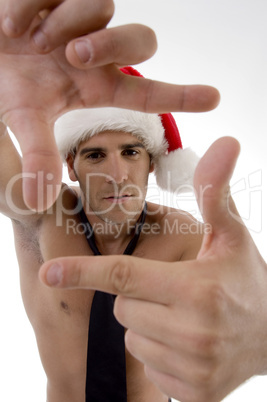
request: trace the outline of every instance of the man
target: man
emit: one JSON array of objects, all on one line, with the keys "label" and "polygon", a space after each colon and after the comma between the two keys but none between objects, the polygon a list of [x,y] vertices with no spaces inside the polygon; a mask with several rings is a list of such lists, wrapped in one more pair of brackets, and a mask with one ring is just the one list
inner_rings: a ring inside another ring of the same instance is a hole
[{"label": "man", "polygon": [[[123,294],[116,299],[115,314],[128,329],[126,339],[127,347],[145,366],[146,374],[167,394],[182,400],[219,400],[247,378],[266,370],[266,289],[266,266],[245,228],[236,221],[239,215],[228,213],[228,198],[221,197],[227,192],[229,178],[238,154],[238,145],[234,140],[223,139],[213,145],[197,169],[196,187],[209,186],[211,190],[206,192],[203,210],[205,219],[213,224],[215,236],[206,236],[199,258],[191,263],[170,265],[147,260],[136,260],[125,256],[88,259],[81,258],[59,261],[53,270],[54,283],[58,276],[54,274],[59,269],[60,286],[98,289]],[[79,107],[75,99],[76,92],[65,90],[79,87],[81,100],[86,100],[86,106],[96,106],[93,97],[87,97],[87,88],[98,87],[102,94],[114,94],[114,82],[122,85],[117,93],[116,102],[123,101],[123,106],[134,107],[144,110],[143,96],[151,100],[150,111],[181,110],[181,104],[188,110],[207,110],[215,106],[218,100],[218,93],[202,88],[196,89],[148,85],[145,81],[137,89],[143,88],[142,97],[133,98],[134,92],[125,97],[138,81],[121,81],[121,76],[108,68],[89,71],[91,66],[113,62],[124,65],[130,62],[128,49],[134,50],[132,55],[137,59],[141,49],[152,47],[142,41],[147,37],[139,26],[113,30],[103,29],[85,36],[85,46],[92,50],[94,57],[84,64],[76,51],[75,40],[69,44],[68,60],[81,69],[88,68],[88,74],[82,76],[79,82],[72,72],[67,83],[57,72],[69,68],[60,58],[62,70],[52,57],[53,69],[42,63],[52,58],[41,58],[27,51],[32,50],[31,34],[37,30],[35,25],[29,26],[34,16],[45,7],[51,11],[41,24],[41,29],[45,28],[50,49],[54,49],[59,44],[79,36],[80,25],[76,23],[81,17],[88,21],[88,32],[92,32],[91,27],[102,13],[102,6],[98,11],[94,8],[95,2],[90,2],[86,12],[82,2],[62,0],[51,10],[51,1],[30,1],[18,3],[10,0],[4,2],[7,7],[1,7],[2,15],[11,17],[18,29],[18,36],[28,27],[30,34],[11,41],[2,37],[1,58],[2,94],[1,115],[17,135],[24,155],[24,171],[33,173],[46,168],[48,160],[41,155],[55,155],[55,145],[50,136],[50,128],[57,116],[70,107]],[[24,194],[28,204],[36,208],[34,183],[24,186]],[[57,172],[55,183],[59,182],[59,164],[50,164],[53,173]],[[118,267],[124,267],[126,276],[111,275]],[[41,272],[41,279],[47,284],[48,263]],[[132,286],[125,288],[129,274]],[[135,315],[136,305],[141,306],[139,315]],[[108,97],[109,105],[113,104],[115,98]],[[103,86],[103,72],[108,79]],[[230,252],[229,244],[233,245],[234,254]],[[151,88],[159,97],[151,96]],[[44,94],[48,95],[48,101],[43,102]],[[25,125],[26,120],[37,124]],[[68,99],[68,104],[62,103],[62,99]],[[134,33],[130,39],[126,33]],[[26,50],[28,58],[22,57]],[[27,96],[30,87],[32,96]],[[167,322],[164,327],[158,322]],[[56,58],[63,56],[53,53]],[[167,98],[170,104],[164,103]],[[13,113],[5,114],[7,110]]]},{"label": "man", "polygon": [[[87,382],[87,400],[111,401],[115,400],[167,402],[168,398],[146,378],[142,364],[126,352],[125,360],[126,380],[125,388],[118,390],[114,382],[120,376],[117,371],[109,393],[107,389],[107,376],[112,375],[113,361],[107,374],[96,368],[96,363],[89,367],[91,356],[86,354],[91,352],[91,327],[99,326],[104,317],[98,312],[95,323],[90,322],[89,341],[88,334],[89,316],[93,320],[91,310],[94,292],[90,290],[70,291],[51,290],[38,281],[38,272],[42,263],[54,257],[81,255],[94,255],[94,246],[104,255],[122,254],[131,242],[130,254],[160,261],[180,261],[196,257],[201,241],[201,224],[197,234],[191,234],[190,228],[194,222],[187,214],[149,203],[145,205],[148,175],[155,168],[156,175],[163,188],[166,183],[164,171],[172,166],[171,181],[173,191],[186,184],[192,175],[197,159],[191,150],[182,150],[178,129],[171,115],[154,115],[114,108],[74,110],[60,118],[54,127],[59,150],[67,163],[70,179],[79,182],[79,188],[69,188],[64,184],[57,202],[45,213],[37,213],[29,210],[23,202],[21,187],[21,161],[2,124],[1,148],[3,164],[1,178],[2,199],[1,211],[12,219],[18,259],[21,271],[22,293],[27,313],[36,333],[41,359],[48,378],[47,397],[49,402],[59,401],[85,401],[85,387]],[[124,330],[121,338],[112,339],[112,330],[108,339],[108,353],[112,347],[111,342],[122,344],[124,350]],[[85,215],[80,215],[79,202],[80,198]],[[101,382],[92,395],[91,390],[97,381]],[[90,375],[96,375],[92,385],[88,384]],[[102,341],[98,341],[94,347],[104,348]],[[118,391],[127,399],[116,397]],[[103,331],[108,331],[106,318]],[[116,366],[117,355],[113,354],[113,359]],[[138,224],[142,225],[137,238]],[[101,360],[100,355],[96,352],[97,361]],[[142,213],[144,222],[139,223]],[[131,239],[136,239],[133,247]],[[180,233],[179,227],[185,228]]]}]

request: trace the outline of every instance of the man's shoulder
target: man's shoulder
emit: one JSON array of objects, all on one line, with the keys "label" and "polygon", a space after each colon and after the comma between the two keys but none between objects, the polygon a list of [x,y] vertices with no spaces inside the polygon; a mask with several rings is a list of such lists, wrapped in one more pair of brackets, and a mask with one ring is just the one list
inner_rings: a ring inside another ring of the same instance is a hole
[{"label": "man's shoulder", "polygon": [[80,188],[78,186],[74,187],[75,186],[70,186],[64,183],[62,183],[60,194],[55,203],[55,206],[64,210],[71,210],[77,207],[77,203],[79,198],[81,194]]},{"label": "man's shoulder", "polygon": [[64,183],[62,183],[60,192],[56,200],[52,206],[46,211],[43,212],[43,218],[48,218],[54,216],[55,216],[60,213],[60,214],[64,213],[69,215],[73,210],[73,214],[76,211],[79,197],[80,197],[80,191],[79,187],[70,186]]},{"label": "man's shoulder", "polygon": [[84,235],[84,228],[80,226],[79,211],[80,207],[78,202],[80,194],[78,189],[70,187],[67,185],[63,184],[59,195],[53,206],[46,212],[39,230],[38,236],[40,247],[44,261],[61,256],[74,255],[85,255],[89,254],[87,241]]},{"label": "man's shoulder", "polygon": [[54,233],[59,230],[64,228],[66,226],[66,222],[70,219],[78,220],[78,216],[79,206],[78,202],[80,195],[79,187],[72,187],[62,182],[61,190],[55,202],[48,210],[43,212],[40,217],[42,229],[46,232],[50,230]]},{"label": "man's shoulder", "polygon": [[154,238],[160,238],[161,245],[165,244],[170,253],[172,249],[174,254],[177,250],[177,260],[195,258],[202,242],[204,231],[204,225],[200,222],[189,213],[185,211],[171,207],[148,203],[148,221],[156,234],[155,228],[157,227],[159,236],[154,236]]},{"label": "man's shoulder", "polygon": [[179,226],[187,224],[188,225],[197,225],[201,226],[202,224],[188,212],[183,210],[174,208],[169,206],[151,203],[149,202],[147,205],[148,216],[153,217],[154,221],[160,224],[169,224],[174,223]]}]

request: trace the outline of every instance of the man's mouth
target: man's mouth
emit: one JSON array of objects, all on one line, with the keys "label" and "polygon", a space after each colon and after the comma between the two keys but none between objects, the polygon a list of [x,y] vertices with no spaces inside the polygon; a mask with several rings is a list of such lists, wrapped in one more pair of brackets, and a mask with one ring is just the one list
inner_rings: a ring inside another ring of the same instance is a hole
[{"label": "man's mouth", "polygon": [[116,195],[112,195],[105,197],[104,198],[104,199],[110,202],[118,203],[126,201],[132,197],[132,195],[130,194],[125,194],[121,195],[118,196]]}]

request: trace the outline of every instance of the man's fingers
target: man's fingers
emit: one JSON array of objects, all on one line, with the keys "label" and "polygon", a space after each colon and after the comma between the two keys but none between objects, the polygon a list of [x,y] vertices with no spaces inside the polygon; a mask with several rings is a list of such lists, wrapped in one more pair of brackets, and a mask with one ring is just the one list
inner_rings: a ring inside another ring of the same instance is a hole
[{"label": "man's fingers", "polygon": [[131,76],[121,73],[122,75],[120,82],[118,82],[114,98],[114,106],[128,108],[135,110],[139,110],[151,113],[178,112],[202,112],[212,110],[218,105],[220,98],[219,92],[213,87],[202,85],[175,85]]},{"label": "man's fingers", "polygon": [[2,11],[2,28],[4,32],[7,36],[14,37],[18,36],[24,33],[28,28],[31,24],[33,20],[40,11],[47,8],[54,7],[61,3],[62,0],[41,0],[37,1],[27,0],[22,1],[12,0],[6,0],[4,8]]},{"label": "man's fingers", "polygon": [[29,114],[25,111],[14,113],[7,118],[7,123],[19,142],[22,154],[23,184],[23,195],[25,203],[30,208],[39,211],[45,210],[51,206],[56,199],[61,189],[62,163],[56,145],[52,130],[44,120],[39,120],[38,115],[33,112]]},{"label": "man's fingers", "polygon": [[164,304],[169,302],[169,290],[173,283],[172,275],[176,272],[177,268],[172,263],[168,263],[169,270],[165,274],[162,266],[162,262],[142,259],[130,256],[93,256],[91,257],[74,257],[62,258],[46,262],[42,267],[40,271],[40,278],[45,284],[62,288],[76,288],[98,290],[113,294],[117,294],[126,295],[130,297],[156,302]]},{"label": "man's fingers", "polygon": [[[188,354],[184,352],[182,348],[174,353],[174,349],[168,346],[164,337],[156,343],[151,337],[141,336],[131,329],[126,332],[125,339],[125,343],[128,350],[133,356],[147,366],[148,366],[154,370],[159,370],[167,374],[175,373],[176,377],[185,380],[191,374],[194,369],[194,365]],[[172,320],[169,321],[167,326],[169,327]],[[159,328],[159,323],[158,321],[156,332]],[[160,322],[160,326],[165,325]],[[150,335],[154,335],[152,331],[151,331]]]},{"label": "man's fingers", "polygon": [[11,36],[18,36],[25,32],[30,25],[35,16],[44,9],[49,9],[50,11],[33,34],[33,40],[37,50],[41,52],[48,52],[54,49],[58,46],[76,37],[104,28],[113,16],[114,10],[114,5],[112,0],[100,0],[96,1],[88,0],[42,0],[36,1],[30,0],[26,0],[19,2],[15,0],[9,0],[6,6],[2,23],[2,28],[6,35]]},{"label": "man's fingers", "polygon": [[121,71],[115,64],[111,64],[97,68],[89,69],[84,72],[92,83],[87,88],[84,84],[86,80],[79,70],[75,69],[78,85],[81,89],[81,94],[84,107],[104,107],[109,106],[141,111],[150,113],[179,112],[202,112],[212,110],[218,105],[220,98],[218,90],[213,87],[202,85],[181,85],[169,84],[126,74]]},{"label": "man's fingers", "polygon": [[[173,310],[168,308],[170,307],[165,304],[155,303],[155,302],[122,296],[118,296],[115,301],[114,310],[115,317],[125,328],[129,328],[136,333],[142,336],[161,343],[164,338],[164,343],[168,343],[173,341],[170,336],[169,323],[172,318]],[[177,339],[174,340],[177,347]],[[158,325],[159,321],[161,323],[160,328]]]},{"label": "man's fingers", "polygon": [[180,401],[206,401],[209,399],[200,399],[200,395],[199,388],[196,390],[194,389],[188,384],[185,381],[181,380],[174,375],[165,374],[161,371],[155,370],[148,366],[145,366],[145,373],[149,380],[155,384],[165,395],[170,395]]},{"label": "man's fingers", "polygon": [[40,52],[48,52],[60,45],[69,41],[74,38],[96,31],[105,27],[113,16],[114,8],[113,0],[100,0],[96,1],[80,0],[76,0],[74,1],[64,1],[61,5],[57,7],[43,20],[38,29],[33,35],[33,39]]},{"label": "man's fingers", "polygon": [[75,67],[85,69],[113,63],[124,66],[124,65],[141,63],[151,57],[155,52],[157,48],[157,42],[155,34],[151,28],[138,24],[128,24],[130,25],[121,26],[114,28],[100,30],[69,43],[66,50],[66,55],[69,62]]},{"label": "man's fingers", "polygon": [[[139,85],[133,88],[133,84],[129,83],[126,88],[123,88],[124,94],[124,108],[126,104],[129,108],[137,109],[141,103],[141,98],[143,101],[143,111],[152,113],[177,112],[205,112],[214,109],[218,104],[220,97],[218,92],[215,88],[203,85],[178,85],[168,84],[157,81],[146,80],[143,86],[139,78],[134,78]],[[122,95],[119,87],[116,94],[119,94],[120,99],[122,99]],[[119,107],[123,107],[121,101]],[[133,78],[129,78],[130,81]]]},{"label": "man's fingers", "polygon": [[[153,338],[141,336],[131,329],[126,332],[125,341],[126,346],[130,353],[147,367],[165,374],[166,375],[173,375],[185,384],[196,383],[199,381],[198,385],[200,385],[201,379],[211,368],[212,363],[207,360],[204,363],[200,356],[197,360],[194,354],[184,350],[181,342],[181,347],[170,347],[167,340],[163,337],[158,341],[154,341],[154,334],[151,330],[150,334]],[[164,324],[157,322],[156,332],[159,332],[159,328],[166,324]],[[173,320],[173,315],[171,320],[170,317],[167,326],[169,328]]]}]

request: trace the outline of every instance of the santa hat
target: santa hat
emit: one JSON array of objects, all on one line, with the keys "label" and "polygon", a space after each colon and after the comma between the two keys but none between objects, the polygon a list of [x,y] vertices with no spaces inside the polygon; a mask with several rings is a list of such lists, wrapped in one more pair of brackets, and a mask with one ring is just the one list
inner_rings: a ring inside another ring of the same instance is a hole
[{"label": "santa hat", "polygon": [[[170,113],[162,114],[151,114],[119,108],[106,107],[102,108],[79,109],[71,111],[63,115],[56,121],[54,129],[56,142],[60,153],[63,160],[65,160],[68,154],[77,148],[80,143],[95,135],[105,131],[119,131],[128,132],[142,140],[147,152],[151,155],[154,166],[154,172],[158,186],[163,189],[174,192],[187,191],[192,186],[194,171],[199,159],[191,149],[182,149],[182,144],[178,128],[174,119]],[[129,66],[121,69],[122,73],[142,77],[138,71]]]}]

